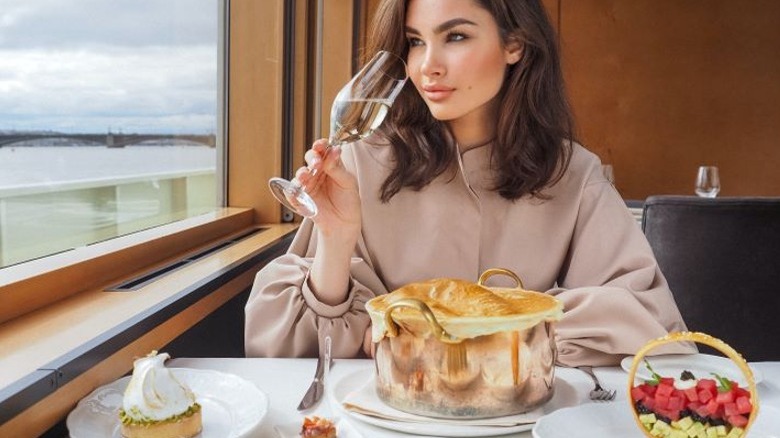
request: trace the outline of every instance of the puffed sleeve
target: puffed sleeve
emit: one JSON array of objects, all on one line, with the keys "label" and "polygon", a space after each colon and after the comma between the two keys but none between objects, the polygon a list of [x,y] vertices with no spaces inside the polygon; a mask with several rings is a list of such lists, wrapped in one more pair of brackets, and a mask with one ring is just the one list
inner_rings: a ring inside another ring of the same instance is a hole
[{"label": "puffed sleeve", "polygon": [[[557,283],[559,287],[549,291],[564,302],[564,318],[557,324],[556,333],[560,363],[571,366],[584,365],[615,365],[624,357],[635,353],[648,341],[674,331],[682,331],[686,328],[667,283],[659,268],[646,238],[612,185],[603,180],[588,183],[584,189],[574,232],[565,264]],[[667,345],[662,352],[686,353],[695,351],[694,345]]]},{"label": "puffed sleeve", "polygon": [[309,285],[309,271],[316,248],[316,230],[309,219],[303,221],[287,253],[266,265],[256,276],[245,310],[245,350],[247,357],[317,357],[319,341],[328,333],[332,339],[332,352],[334,357],[351,358],[362,356],[363,335],[370,323],[364,304],[375,295],[386,293],[386,288],[358,250],[351,263],[349,290],[346,301],[337,305],[328,305],[318,300]]}]

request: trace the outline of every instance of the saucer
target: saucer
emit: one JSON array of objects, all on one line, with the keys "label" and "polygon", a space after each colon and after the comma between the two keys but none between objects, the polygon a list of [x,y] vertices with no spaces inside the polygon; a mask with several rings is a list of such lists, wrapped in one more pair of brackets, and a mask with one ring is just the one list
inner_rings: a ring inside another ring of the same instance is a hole
[{"label": "saucer", "polygon": [[[268,411],[268,397],[252,383],[235,375],[211,370],[205,370],[181,368],[171,368],[172,373],[179,379],[187,384],[196,396],[196,400],[202,407],[203,430],[198,436],[202,438],[238,438],[247,436],[256,431]],[[66,423],[71,438],[122,438],[118,411],[122,407],[123,395],[131,376],[127,376],[98,388],[79,402],[75,409],[68,415]]]},{"label": "saucer", "polygon": [[[530,423],[507,426],[467,425],[470,420],[465,420],[459,425],[456,419],[445,422],[436,422],[435,418],[428,422],[418,422],[396,421],[360,414],[344,408],[342,404],[350,393],[360,390],[366,385],[370,385],[375,377],[373,369],[363,369],[344,376],[340,380],[334,382],[330,393],[333,400],[333,405],[360,430],[360,423],[409,434],[448,437],[480,437],[506,435],[531,430],[535,423]],[[575,405],[580,400],[575,387],[558,376],[554,383],[554,397],[541,408],[542,416],[561,408]],[[377,394],[373,390],[367,393],[379,401]],[[396,416],[408,416],[408,414],[398,411]],[[390,411],[396,411],[392,408],[386,407]]]}]

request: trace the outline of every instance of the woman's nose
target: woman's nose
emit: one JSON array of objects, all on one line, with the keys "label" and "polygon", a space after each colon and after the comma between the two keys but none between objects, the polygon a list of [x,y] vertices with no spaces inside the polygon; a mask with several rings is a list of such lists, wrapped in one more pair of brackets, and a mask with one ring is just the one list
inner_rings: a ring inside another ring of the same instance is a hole
[{"label": "woman's nose", "polygon": [[441,61],[439,53],[434,49],[429,49],[425,51],[425,55],[422,63],[420,68],[421,72],[424,76],[433,77],[443,76],[446,72],[444,65]]}]

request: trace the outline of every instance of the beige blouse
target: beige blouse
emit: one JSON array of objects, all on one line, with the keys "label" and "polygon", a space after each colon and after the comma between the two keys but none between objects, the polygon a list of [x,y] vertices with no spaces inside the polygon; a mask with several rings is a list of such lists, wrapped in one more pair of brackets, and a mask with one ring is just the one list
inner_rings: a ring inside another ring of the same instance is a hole
[{"label": "beige blouse", "polygon": [[[370,322],[364,306],[367,300],[413,282],[442,277],[476,281],[482,271],[495,267],[509,268],[522,278],[526,288],[556,295],[564,304],[564,317],[555,328],[560,362],[567,365],[615,365],[623,356],[635,353],[647,340],[686,328],[671,293],[642,232],[615,188],[603,176],[597,156],[575,144],[570,166],[561,180],[544,192],[550,199],[525,198],[512,202],[491,191],[490,144],[462,153],[458,176],[441,176],[421,191],[403,190],[384,205],[379,198],[380,186],[388,174],[393,155],[391,146],[357,143],[343,147],[342,157],[347,168],[356,175],[361,195],[363,224],[362,234],[352,260],[350,290],[346,302],[333,306],[319,302],[308,285],[308,271],[315,253],[317,229],[309,219],[303,222],[287,254],[278,258],[258,272],[246,308],[245,345],[247,356],[317,356],[319,340],[327,330],[332,333],[335,357],[361,357],[363,336]],[[502,278],[492,277],[489,284],[500,285]]]}]

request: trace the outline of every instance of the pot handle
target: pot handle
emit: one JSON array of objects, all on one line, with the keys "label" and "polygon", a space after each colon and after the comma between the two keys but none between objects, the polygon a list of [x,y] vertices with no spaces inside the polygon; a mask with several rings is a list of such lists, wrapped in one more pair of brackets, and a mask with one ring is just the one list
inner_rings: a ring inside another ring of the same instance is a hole
[{"label": "pot handle", "polygon": [[429,306],[422,301],[412,298],[404,298],[394,302],[388,306],[385,312],[384,317],[385,326],[389,337],[394,337],[398,335],[398,327],[391,315],[393,310],[402,307],[407,307],[419,311],[428,322],[431,330],[435,337],[440,341],[449,344],[456,344],[461,342],[461,339],[455,337],[450,334],[439,324]]},{"label": "pot handle", "polygon": [[486,281],[493,275],[505,275],[511,277],[516,283],[516,287],[519,287],[521,289],[525,289],[522,281],[519,276],[512,271],[504,268],[492,268],[484,271],[480,276],[478,280],[478,285],[483,286]]}]

